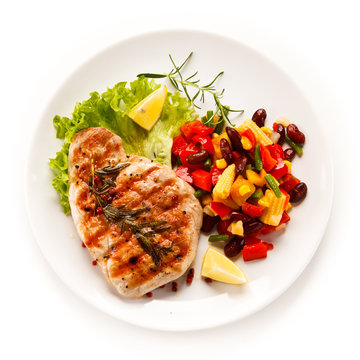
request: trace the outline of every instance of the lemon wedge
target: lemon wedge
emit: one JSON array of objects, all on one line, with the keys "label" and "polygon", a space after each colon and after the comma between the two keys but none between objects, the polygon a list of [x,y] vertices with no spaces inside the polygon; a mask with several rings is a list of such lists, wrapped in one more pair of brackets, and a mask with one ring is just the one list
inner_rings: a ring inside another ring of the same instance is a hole
[{"label": "lemon wedge", "polygon": [[162,86],[150,94],[137,104],[131,109],[128,115],[132,120],[142,127],[147,130],[151,130],[151,129],[160,117],[165,101],[167,94],[167,90],[166,86]]},{"label": "lemon wedge", "polygon": [[212,279],[218,281],[231,284],[237,285],[244,284],[248,282],[244,272],[233,262],[229,259],[223,254],[217,250],[211,247],[209,247],[206,252],[203,261],[201,269],[201,275]]}]

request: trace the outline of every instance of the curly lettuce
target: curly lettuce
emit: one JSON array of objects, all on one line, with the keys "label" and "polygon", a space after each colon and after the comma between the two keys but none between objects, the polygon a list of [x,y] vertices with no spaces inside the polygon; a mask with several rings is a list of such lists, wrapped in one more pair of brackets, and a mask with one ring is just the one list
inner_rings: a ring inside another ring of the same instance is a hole
[{"label": "curly lettuce", "polygon": [[80,103],[76,103],[74,110],[71,117],[63,117],[56,115],[52,121],[56,130],[56,137],[64,141],[61,150],[57,152],[55,158],[49,159],[49,165],[55,174],[51,183],[60,196],[60,203],[66,215],[70,212],[69,198],[68,153],[73,136],[79,131],[91,127],[105,127],[122,138],[124,148],[127,153],[144,156],[166,166],[171,167],[171,155],[172,139],[180,133],[180,126],[194,118],[194,109],[189,101],[177,92],[168,94],[162,113],[158,121],[150,131],[145,130],[131,120],[127,115],[132,107],[160,86],[153,81],[146,78],[141,77],[127,85],[127,82],[120,82],[102,94],[95,92],[90,93],[90,98]]}]

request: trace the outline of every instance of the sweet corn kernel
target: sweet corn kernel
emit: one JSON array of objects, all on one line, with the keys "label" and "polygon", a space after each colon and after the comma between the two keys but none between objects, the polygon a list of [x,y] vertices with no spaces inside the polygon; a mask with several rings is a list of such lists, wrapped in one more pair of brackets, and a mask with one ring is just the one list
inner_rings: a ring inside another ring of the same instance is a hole
[{"label": "sweet corn kernel", "polygon": [[251,192],[251,191],[250,187],[246,184],[244,185],[243,185],[239,188],[239,192],[241,196],[243,196]]},{"label": "sweet corn kernel", "polygon": [[288,172],[291,173],[291,169],[292,165],[290,161],[284,160],[284,162],[287,166],[288,168]]},{"label": "sweet corn kernel", "polygon": [[269,136],[273,131],[271,128],[264,126],[262,127],[261,128],[261,129],[265,134]]},{"label": "sweet corn kernel", "polygon": [[220,169],[225,169],[227,166],[227,161],[226,163],[225,159],[218,159],[220,160],[216,160],[216,167]]},{"label": "sweet corn kernel", "polygon": [[234,235],[244,236],[243,224],[243,222],[239,220],[240,221],[234,222],[231,225],[231,229],[228,230]]},{"label": "sweet corn kernel", "polygon": [[249,150],[252,149],[252,144],[250,140],[245,136],[242,136],[241,138],[241,142],[243,147],[245,150]]},{"label": "sweet corn kernel", "polygon": [[286,118],[282,116],[281,116],[277,118],[276,123],[283,125],[285,127],[286,127],[291,124],[290,123],[289,119]]}]

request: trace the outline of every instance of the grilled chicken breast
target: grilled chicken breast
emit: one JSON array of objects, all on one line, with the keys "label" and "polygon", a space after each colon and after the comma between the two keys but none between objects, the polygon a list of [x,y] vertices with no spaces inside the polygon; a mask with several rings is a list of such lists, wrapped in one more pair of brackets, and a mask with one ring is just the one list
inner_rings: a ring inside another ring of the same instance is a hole
[{"label": "grilled chicken breast", "polygon": [[109,283],[116,288],[121,295],[128,297],[139,297],[148,292],[181,276],[191,264],[195,256],[202,220],[202,209],[199,202],[193,195],[194,189],[176,176],[175,172],[144,157],[126,155],[122,145],[121,138],[104,128],[89,128],[76,133],[69,151],[69,174],[70,182],[69,197],[72,216],[79,235],[93,257],[97,261]]}]

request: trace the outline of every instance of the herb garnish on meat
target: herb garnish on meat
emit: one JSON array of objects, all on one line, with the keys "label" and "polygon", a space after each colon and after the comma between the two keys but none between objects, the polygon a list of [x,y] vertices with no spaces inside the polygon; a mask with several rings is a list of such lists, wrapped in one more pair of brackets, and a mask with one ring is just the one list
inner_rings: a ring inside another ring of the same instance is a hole
[{"label": "herb garnish on meat", "polygon": [[[89,183],[90,193],[93,193],[95,198],[95,213],[99,213],[98,208],[108,221],[114,223],[120,227],[121,231],[127,230],[131,231],[139,242],[144,251],[150,255],[156,266],[161,266],[161,257],[172,251],[173,242],[167,248],[154,242],[153,238],[156,233],[160,233],[168,230],[172,227],[168,225],[166,221],[139,222],[135,222],[141,213],[150,210],[143,202],[141,208],[135,209],[126,209],[123,207],[116,207],[107,202],[103,197],[107,195],[110,188],[115,185],[115,180],[120,171],[128,167],[131,163],[121,163],[114,166],[107,166],[101,169],[95,169],[93,159],[91,161],[91,173]],[[97,188],[95,180],[97,176],[102,184],[101,188]]]}]

